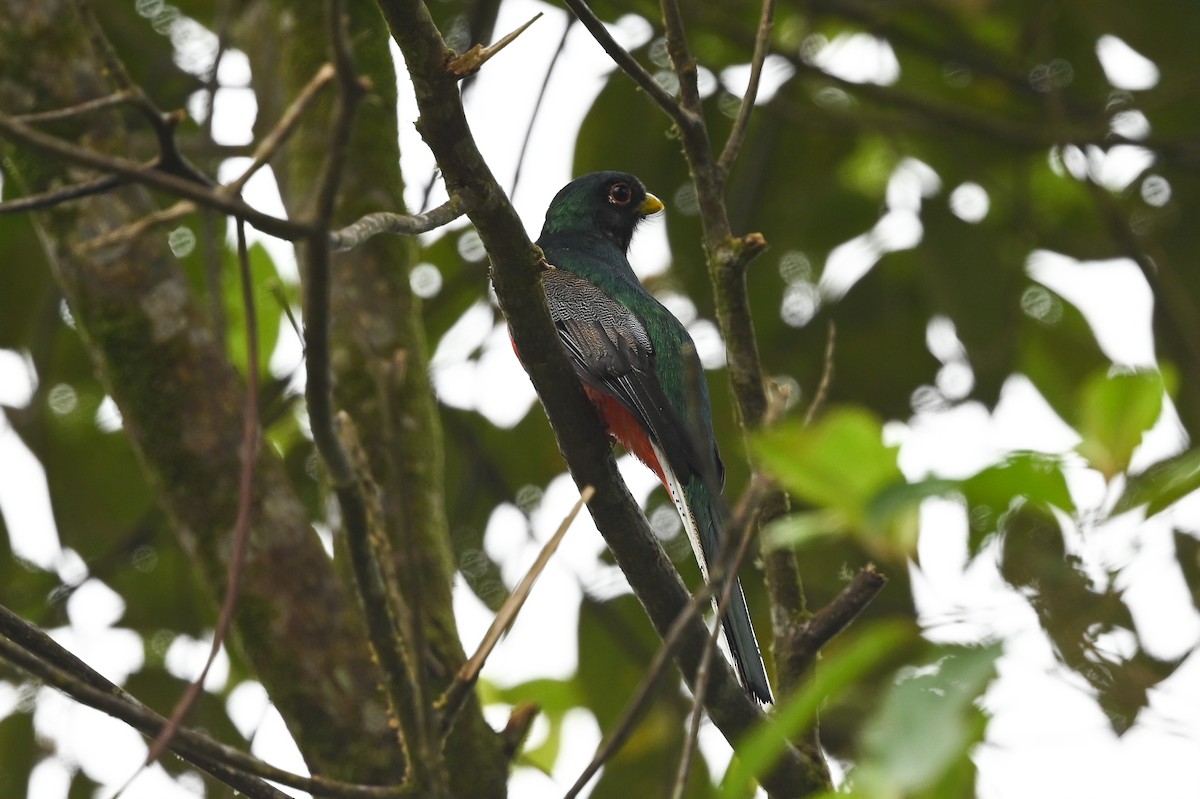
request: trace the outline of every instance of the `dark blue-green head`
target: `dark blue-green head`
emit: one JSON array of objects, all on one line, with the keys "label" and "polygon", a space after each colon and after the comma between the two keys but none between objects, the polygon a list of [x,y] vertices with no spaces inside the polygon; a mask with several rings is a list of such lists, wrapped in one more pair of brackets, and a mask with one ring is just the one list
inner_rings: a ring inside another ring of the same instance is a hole
[{"label": "dark blue-green head", "polygon": [[646,217],[663,209],[662,201],[647,191],[638,178],[628,173],[607,171],[587,174],[574,180],[559,191],[549,206],[540,239],[562,234],[588,236],[599,234],[615,243],[623,252],[627,251],[636,226]]}]

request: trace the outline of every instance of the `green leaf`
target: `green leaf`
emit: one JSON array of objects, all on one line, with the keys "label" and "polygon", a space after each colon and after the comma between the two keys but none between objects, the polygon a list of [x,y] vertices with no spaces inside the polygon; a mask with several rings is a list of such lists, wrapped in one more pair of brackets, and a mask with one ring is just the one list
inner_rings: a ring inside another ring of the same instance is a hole
[{"label": "green leaf", "polygon": [[0,751],[4,752],[4,768],[0,768],[0,795],[11,797],[25,797],[27,793],[30,772],[42,751],[34,733],[32,712],[27,709],[15,712],[0,720]]},{"label": "green leaf", "polygon": [[891,483],[872,498],[869,507],[869,522],[871,528],[886,531],[887,539],[899,554],[907,557],[915,555],[919,533],[920,505],[924,499],[957,491],[960,485],[959,481],[937,478],[930,478],[912,483]]},{"label": "green leaf", "polygon": [[794,513],[771,522],[762,532],[762,544],[769,550],[788,547],[797,548],[820,538],[844,532],[846,527],[846,522],[843,516],[835,511],[811,511]]},{"label": "green leaf", "polygon": [[1145,505],[1147,518],[1157,514],[1188,494],[1200,488],[1200,449],[1191,449],[1155,464],[1139,474],[1130,476],[1125,489],[1114,507],[1114,515]]},{"label": "green leaf", "polygon": [[[281,323],[285,324],[275,287],[282,287],[273,261],[265,248],[259,242],[248,247],[248,256],[257,321],[259,373],[265,375],[270,358],[280,334]],[[240,269],[235,252],[226,250],[226,274],[223,283],[223,297],[227,326],[226,330],[228,354],[231,361],[242,374],[246,373],[247,357],[246,314],[241,287]]]},{"label": "green leaf", "polygon": [[929,788],[954,771],[981,737],[983,726],[975,703],[995,675],[995,662],[1002,650],[999,643],[984,647],[948,647],[938,649],[940,656],[932,665],[914,669],[892,687],[879,711],[865,728],[863,741],[865,757],[854,777],[856,788],[865,788],[866,795],[882,795],[871,790],[873,785],[885,787],[887,792],[906,795]]},{"label": "green leaf", "polygon": [[1079,432],[1084,439],[1077,449],[1092,465],[1109,479],[1126,469],[1133,452],[1141,442],[1143,434],[1157,421],[1161,413],[1164,388],[1163,375],[1157,371],[1144,370],[1113,375],[1097,374],[1085,384],[1080,400],[1080,415]]},{"label": "green leaf", "polygon": [[1177,559],[1186,585],[1189,590],[1193,606],[1200,611],[1200,540],[1189,534],[1175,529],[1173,536]]},{"label": "green leaf", "polygon": [[968,552],[973,557],[978,554],[984,544],[996,530],[999,522],[1015,503],[1030,503],[1046,512],[1051,506],[1070,512],[1076,509],[1062,471],[1062,463],[1059,458],[1035,452],[1025,451],[1011,454],[1003,460],[962,481],[960,489],[967,502],[970,522],[968,534]]},{"label": "green leaf", "polygon": [[862,409],[843,408],[832,411],[814,425],[806,427],[799,422],[786,423],[754,438],[752,446],[764,469],[791,491],[819,507],[838,510],[851,524],[863,526],[868,522],[868,506],[877,493],[889,485],[904,481],[897,464],[896,448],[886,446],[882,439],[882,426],[877,417]]},{"label": "green leaf", "polygon": [[855,634],[852,641],[824,660],[812,679],[797,693],[784,698],[777,704],[775,715],[736,744],[736,754],[721,784],[719,796],[725,799],[752,795],[751,777],[770,768],[794,736],[815,720],[818,709],[826,699],[848,690],[877,665],[913,638],[913,630],[908,623],[894,621],[872,625]]},{"label": "green leaf", "polygon": [[550,726],[546,739],[534,747],[523,749],[518,757],[520,761],[547,774],[552,772],[561,748],[563,718],[567,711],[581,704],[582,697],[573,681],[544,678],[532,680],[506,688],[500,688],[485,682],[481,682],[481,699],[485,704],[501,702],[516,706],[535,703]]},{"label": "green leaf", "polygon": [[1014,498],[1022,497],[1040,504],[1052,506],[1068,511],[1074,510],[1075,506],[1062,471],[1062,464],[1059,458],[1032,451],[1022,451],[1011,454],[1000,462],[983,470],[962,482],[962,490],[971,506],[987,506],[997,513],[1001,513],[1008,508]]}]

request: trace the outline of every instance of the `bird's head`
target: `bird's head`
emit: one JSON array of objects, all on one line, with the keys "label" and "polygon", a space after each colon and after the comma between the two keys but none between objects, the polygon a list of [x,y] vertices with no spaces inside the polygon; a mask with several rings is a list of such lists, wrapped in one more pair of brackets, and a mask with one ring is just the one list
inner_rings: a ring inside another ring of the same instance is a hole
[{"label": "bird's head", "polygon": [[550,204],[541,236],[563,233],[598,233],[613,240],[623,252],[627,250],[636,227],[644,218],[663,209],[663,203],[646,189],[638,178],[628,173],[607,171],[592,173],[579,177],[560,190]]}]

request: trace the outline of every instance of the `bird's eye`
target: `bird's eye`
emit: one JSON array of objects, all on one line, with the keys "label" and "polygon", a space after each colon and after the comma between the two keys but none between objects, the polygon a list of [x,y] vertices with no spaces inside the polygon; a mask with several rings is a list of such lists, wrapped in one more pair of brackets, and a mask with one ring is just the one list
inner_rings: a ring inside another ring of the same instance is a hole
[{"label": "bird's eye", "polygon": [[625,205],[632,201],[632,191],[628,185],[624,183],[617,183],[611,186],[609,193],[609,201],[616,205]]}]

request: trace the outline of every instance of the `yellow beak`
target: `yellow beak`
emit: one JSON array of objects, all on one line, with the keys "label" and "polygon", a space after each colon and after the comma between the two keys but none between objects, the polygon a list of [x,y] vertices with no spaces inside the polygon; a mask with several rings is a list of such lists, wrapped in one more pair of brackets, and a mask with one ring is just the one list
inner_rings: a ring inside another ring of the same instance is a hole
[{"label": "yellow beak", "polygon": [[648,193],[645,198],[638,208],[639,213],[643,216],[647,216],[663,210],[665,206],[655,195]]}]

